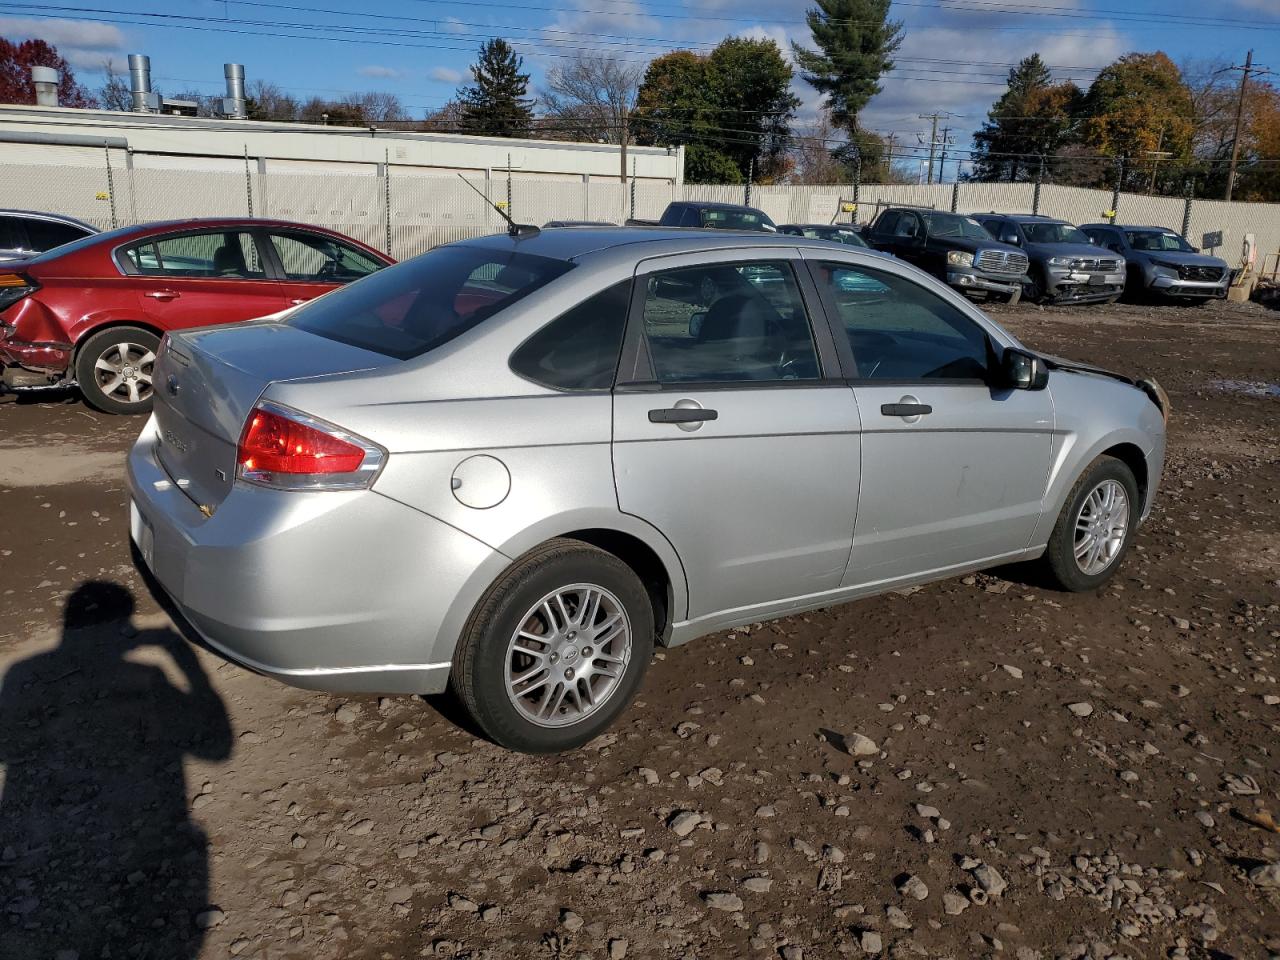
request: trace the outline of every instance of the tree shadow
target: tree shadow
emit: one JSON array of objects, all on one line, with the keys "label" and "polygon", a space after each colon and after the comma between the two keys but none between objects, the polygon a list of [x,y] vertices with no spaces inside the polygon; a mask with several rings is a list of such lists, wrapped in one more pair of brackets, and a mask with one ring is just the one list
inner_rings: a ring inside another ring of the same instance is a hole
[{"label": "tree shadow", "polygon": [[0,680],[0,761],[5,767],[0,796],[0,957],[65,957],[195,958],[205,936],[196,918],[209,909],[208,841],[200,825],[192,819],[184,763],[188,757],[224,761],[231,752],[231,733],[226,709],[187,643],[170,630],[135,632],[128,623],[134,609],[133,595],[115,583],[87,582],[68,597],[60,646],[12,665]]}]

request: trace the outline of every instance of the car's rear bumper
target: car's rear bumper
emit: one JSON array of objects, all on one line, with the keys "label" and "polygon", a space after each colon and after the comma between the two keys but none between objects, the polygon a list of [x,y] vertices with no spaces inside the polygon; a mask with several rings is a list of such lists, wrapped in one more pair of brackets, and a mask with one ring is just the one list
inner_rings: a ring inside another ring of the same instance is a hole
[{"label": "car's rear bumper", "polygon": [[31,342],[12,338],[13,328],[0,323],[0,368],[13,367],[57,377],[69,369],[74,345],[54,342]]},{"label": "car's rear bumper", "polygon": [[131,497],[130,537],[155,589],[161,590],[205,643],[220,654],[251,669],[297,687],[347,692],[438,693],[446,688],[456,636],[447,636],[446,624],[458,623],[455,604],[470,603],[470,585],[494,576],[510,561],[480,542],[423,513],[373,492],[287,492],[238,483],[209,516],[173,483],[153,454],[154,424],[149,423],[128,457],[128,484]]}]

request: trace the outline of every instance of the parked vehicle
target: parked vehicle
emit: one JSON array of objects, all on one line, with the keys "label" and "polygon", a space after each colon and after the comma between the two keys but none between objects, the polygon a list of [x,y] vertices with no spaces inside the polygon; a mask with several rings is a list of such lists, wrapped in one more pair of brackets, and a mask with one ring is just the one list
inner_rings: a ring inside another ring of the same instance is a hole
[{"label": "parked vehicle", "polygon": [[[301,308],[285,320],[171,333],[156,360],[156,410],[127,459],[135,553],[205,642],[231,659],[296,686],[328,690],[439,693],[451,684],[487,735],[513,749],[544,752],[573,748],[602,732],[635,696],[657,640],[674,646],[706,633],[1037,556],[1060,587],[1092,591],[1112,576],[1152,505],[1163,464],[1166,399],[1157,385],[1032,353],[969,302],[909,265],[859,249],[817,241],[659,231],[577,229],[487,238],[441,247]],[[708,307],[700,297],[709,276],[718,292]]]},{"label": "parked vehicle", "polygon": [[683,201],[669,203],[659,221],[649,221],[633,219],[627,220],[627,226],[651,226],[707,228],[761,232],[775,232],[777,228],[771,219],[762,211],[749,206],[723,203]]},{"label": "parked vehicle", "polygon": [[98,233],[97,228],[74,218],[57,214],[22,210],[0,209],[0,262],[26,260],[69,242]]},{"label": "parked vehicle", "polygon": [[1015,246],[997,241],[980,223],[970,217],[930,210],[903,207],[884,209],[865,232],[865,238],[873,248],[891,253],[920,267],[966,295],[983,295],[1015,304],[1020,298],[1029,264],[1029,257]]},{"label": "parked vehicle", "polygon": [[86,403],[107,413],[145,413],[152,407],[155,353],[164,333],[188,328],[251,319],[280,312],[395,262],[384,254],[333,231],[281,221],[253,219],[218,219],[152,223],[86,237],[0,271],[0,363],[8,390],[78,384]]},{"label": "parked vehicle", "polygon": [[1221,299],[1227,296],[1231,277],[1229,265],[1222,259],[1201,253],[1174,230],[1158,227],[1097,223],[1084,225],[1081,229],[1096,244],[1124,257],[1127,263],[1127,289],[1130,293],[1155,295],[1160,297],[1198,299]]},{"label": "parked vehicle", "polygon": [[869,246],[854,224],[787,224],[777,227],[778,233],[829,241],[864,248]]},{"label": "parked vehicle", "polygon": [[1065,221],[1034,215],[990,213],[972,216],[1001,241],[1021,248],[1030,259],[1026,296],[1034,302],[1065,303],[1116,302],[1123,292],[1126,276],[1125,259],[1119,255],[1103,254],[1080,229]]}]

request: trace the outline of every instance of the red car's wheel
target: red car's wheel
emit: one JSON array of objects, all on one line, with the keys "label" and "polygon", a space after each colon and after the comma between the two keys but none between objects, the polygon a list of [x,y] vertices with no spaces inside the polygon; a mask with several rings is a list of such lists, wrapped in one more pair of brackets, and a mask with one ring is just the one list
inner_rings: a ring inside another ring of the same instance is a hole
[{"label": "red car's wheel", "polygon": [[152,372],[159,340],[153,333],[139,327],[123,326],[108,329],[93,335],[78,350],[75,365],[76,378],[85,401],[94,408],[111,414],[142,414],[151,411],[153,395]]}]

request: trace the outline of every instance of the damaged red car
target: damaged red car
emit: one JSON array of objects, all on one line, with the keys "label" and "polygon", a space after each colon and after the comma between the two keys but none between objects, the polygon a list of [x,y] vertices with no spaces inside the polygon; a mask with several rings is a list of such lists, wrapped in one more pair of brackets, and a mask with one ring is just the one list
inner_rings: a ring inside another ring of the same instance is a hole
[{"label": "damaged red car", "polygon": [[253,319],[282,311],[394,263],[389,256],[350,238],[323,228],[273,220],[233,218],[162,222],[118,229],[71,242],[30,260],[0,267],[0,361],[5,389],[18,392],[78,385],[86,402],[103,412],[123,414],[146,413],[152,405],[152,367],[161,338],[169,331]]}]

